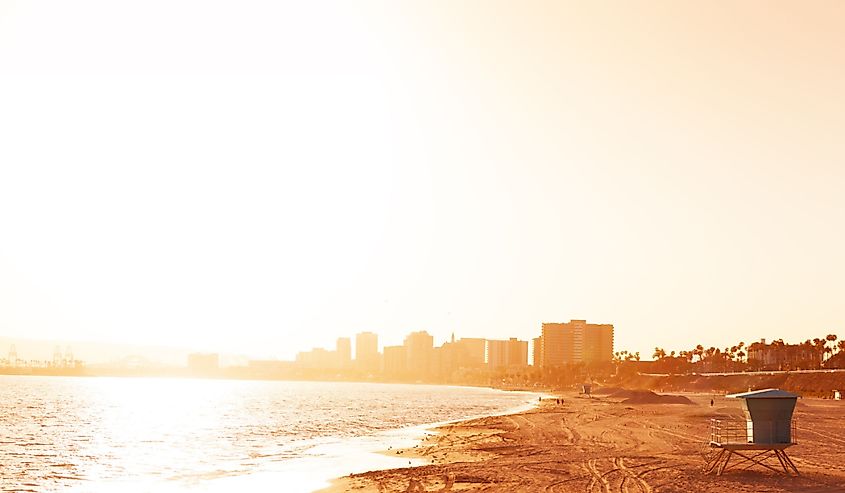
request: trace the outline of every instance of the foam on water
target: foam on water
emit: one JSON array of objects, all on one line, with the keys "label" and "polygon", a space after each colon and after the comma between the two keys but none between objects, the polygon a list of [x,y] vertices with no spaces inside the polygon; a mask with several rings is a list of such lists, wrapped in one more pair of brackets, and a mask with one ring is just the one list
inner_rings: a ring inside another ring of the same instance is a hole
[{"label": "foam on water", "polygon": [[420,464],[421,460],[381,453],[386,450],[414,446],[433,424],[476,416],[495,414],[533,406],[538,394],[495,391],[481,388],[415,385],[308,382],[267,382],[159,379],[110,379],[43,377],[0,377],[0,442],[4,442],[0,455],[3,465],[2,489],[32,490],[210,492],[239,490],[309,492],[325,487],[330,479],[356,472]]}]

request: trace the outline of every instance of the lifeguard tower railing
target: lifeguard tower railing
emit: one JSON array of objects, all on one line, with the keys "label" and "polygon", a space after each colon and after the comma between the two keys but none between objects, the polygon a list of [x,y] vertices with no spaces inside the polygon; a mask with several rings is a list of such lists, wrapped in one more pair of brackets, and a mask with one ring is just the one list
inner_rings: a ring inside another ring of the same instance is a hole
[{"label": "lifeguard tower railing", "polygon": [[[751,437],[748,431],[750,424],[748,421],[735,419],[711,419],[710,428],[710,443],[714,445],[742,444],[751,443]],[[790,431],[791,440],[789,444],[793,445],[797,444],[797,428],[795,416],[790,423],[791,430]]]},{"label": "lifeguard tower railing", "polygon": [[[784,450],[790,446],[797,444],[796,435],[796,421],[793,417],[790,424],[791,437],[790,441],[782,443],[763,443],[755,442],[749,428],[753,428],[752,423],[746,420],[732,419],[711,419],[710,440],[709,447],[711,451],[705,458],[706,462],[705,473],[714,473],[721,476],[727,469],[747,469],[753,466],[760,466],[775,472],[780,472],[779,465],[783,472],[798,474],[797,468]],[[737,456],[738,460],[731,463],[732,456]],[[775,460],[773,465],[769,460]]]}]

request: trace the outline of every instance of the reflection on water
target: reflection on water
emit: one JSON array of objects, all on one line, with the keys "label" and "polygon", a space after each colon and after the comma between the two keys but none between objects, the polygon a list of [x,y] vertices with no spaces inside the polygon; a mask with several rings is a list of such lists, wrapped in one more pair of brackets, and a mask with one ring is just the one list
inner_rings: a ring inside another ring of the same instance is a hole
[{"label": "reflection on water", "polygon": [[[262,484],[279,488],[280,475],[294,477],[307,458],[311,471],[306,474],[311,477],[330,470],[325,460],[340,458],[337,451],[348,449],[368,436],[369,444],[387,437],[378,433],[385,430],[502,411],[535,399],[525,394],[499,392],[486,389],[428,386],[315,382],[276,382],[199,380],[34,377],[0,376],[0,435],[3,491],[39,491],[75,488],[88,491],[108,485],[132,486],[144,491],[229,489],[234,478],[246,484],[261,477]],[[350,472],[335,466],[331,475]]]}]

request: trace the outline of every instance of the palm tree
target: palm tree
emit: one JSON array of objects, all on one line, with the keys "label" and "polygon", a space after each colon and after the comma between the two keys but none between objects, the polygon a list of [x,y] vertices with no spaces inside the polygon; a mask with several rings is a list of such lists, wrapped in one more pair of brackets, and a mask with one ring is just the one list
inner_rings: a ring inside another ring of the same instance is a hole
[{"label": "palm tree", "polygon": [[654,359],[658,360],[662,359],[666,357],[666,353],[664,349],[655,346],[655,350],[653,356]]},{"label": "palm tree", "polygon": [[828,360],[831,355],[836,347],[835,342],[837,339],[837,335],[833,334],[828,334],[825,339],[826,339],[826,343],[830,341],[830,347],[826,347],[825,350],[826,354],[828,354]]},{"label": "palm tree", "polygon": [[820,368],[822,363],[825,359],[825,355],[827,354],[828,350],[826,346],[827,342],[828,342],[826,337],[824,338],[817,338],[813,339],[813,344],[814,348],[818,353],[818,367]]}]

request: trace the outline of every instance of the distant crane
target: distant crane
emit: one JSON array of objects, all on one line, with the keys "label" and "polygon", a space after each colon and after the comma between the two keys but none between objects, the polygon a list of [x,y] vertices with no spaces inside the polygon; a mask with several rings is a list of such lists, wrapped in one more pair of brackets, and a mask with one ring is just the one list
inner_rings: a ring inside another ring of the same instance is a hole
[{"label": "distant crane", "polygon": [[12,344],[9,351],[8,358],[8,365],[12,367],[16,366],[17,362],[18,354],[17,356],[16,345]]}]

